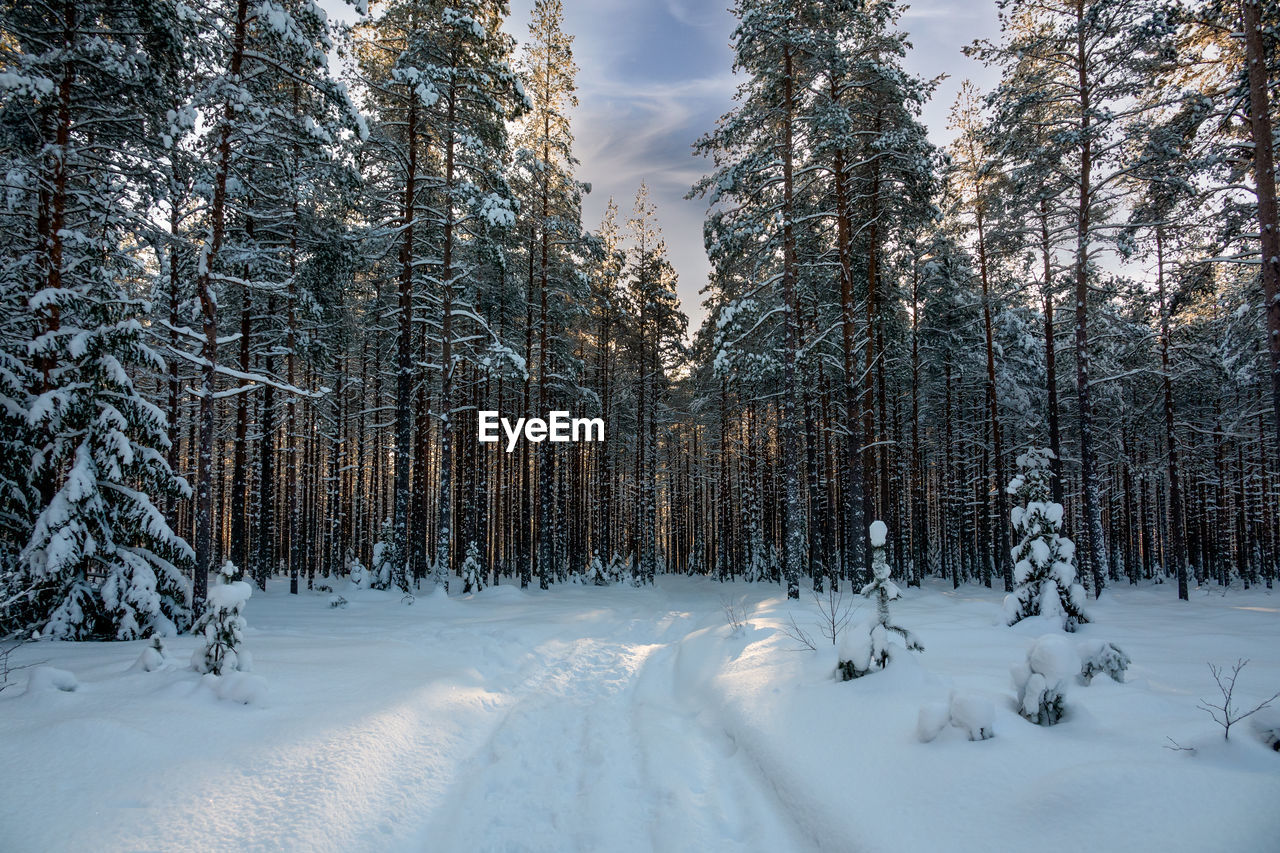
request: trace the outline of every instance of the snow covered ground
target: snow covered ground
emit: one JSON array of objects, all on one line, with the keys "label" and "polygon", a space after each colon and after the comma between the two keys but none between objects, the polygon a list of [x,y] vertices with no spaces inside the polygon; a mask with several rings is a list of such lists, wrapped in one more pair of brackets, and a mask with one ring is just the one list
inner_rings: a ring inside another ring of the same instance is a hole
[{"label": "snow covered ground", "polygon": [[[18,664],[39,661],[74,674],[77,689],[46,669],[25,694],[28,668],[0,696],[0,850],[613,851],[805,850],[872,851],[1268,851],[1280,849],[1280,755],[1262,744],[1250,720],[1234,728],[1229,744],[1196,701],[1219,698],[1206,664],[1252,659],[1239,676],[1238,699],[1251,704],[1280,688],[1280,593],[1196,591],[1190,604],[1177,602],[1172,587],[1109,590],[1077,637],[1112,641],[1134,660],[1124,685],[1102,676],[1070,687],[1066,720],[1044,729],[1017,716],[1010,667],[1023,660],[1040,627],[999,625],[1000,594],[974,588],[907,590],[894,619],[917,632],[927,650],[853,682],[834,681],[835,651],[797,651],[785,632],[789,613],[818,637],[813,600],[787,603],[776,588],[661,576],[656,589],[567,587],[543,593],[500,586],[463,598],[421,597],[409,608],[391,593],[345,591],[349,606],[332,609],[325,594],[256,593],[246,608],[255,676],[221,692],[188,668],[193,638],[169,640],[166,665],[150,673],[134,666],[147,644],[36,643],[14,653]],[[952,689],[995,706],[994,739],[972,742],[954,727],[925,744],[915,734],[921,706],[946,702]],[[722,601],[739,602],[748,624],[732,633],[723,613]],[[1168,736],[1196,752],[1166,750]],[[862,600],[855,621],[874,609]]]}]

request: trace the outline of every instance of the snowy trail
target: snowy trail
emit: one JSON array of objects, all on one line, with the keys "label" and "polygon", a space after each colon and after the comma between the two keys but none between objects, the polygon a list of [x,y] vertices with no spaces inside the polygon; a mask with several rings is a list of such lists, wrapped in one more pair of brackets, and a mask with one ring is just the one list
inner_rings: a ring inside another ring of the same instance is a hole
[{"label": "snowy trail", "polygon": [[423,845],[451,850],[504,851],[673,851],[803,849],[794,832],[780,821],[761,781],[744,774],[734,743],[722,729],[707,725],[674,694],[676,642],[689,631],[688,614],[671,613],[658,621],[633,620],[626,640],[591,637],[547,643],[571,649],[547,680],[511,706],[486,745],[458,775],[461,780],[422,836]]}]

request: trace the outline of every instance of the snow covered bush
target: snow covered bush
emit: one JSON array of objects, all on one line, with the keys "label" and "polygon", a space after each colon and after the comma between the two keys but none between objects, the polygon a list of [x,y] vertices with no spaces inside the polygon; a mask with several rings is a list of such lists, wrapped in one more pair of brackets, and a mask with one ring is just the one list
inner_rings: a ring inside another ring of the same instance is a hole
[{"label": "snow covered bush", "polygon": [[583,575],[583,583],[586,584],[599,586],[608,585],[610,582],[606,569],[601,560],[598,552],[594,551],[593,552],[591,561]]},{"label": "snow covered bush", "polygon": [[1065,637],[1054,633],[1037,638],[1028,651],[1026,661],[1012,667],[1012,675],[1017,691],[1019,713],[1030,721],[1047,726],[1059,722],[1065,710],[1065,697],[1070,680],[1082,669],[1080,659],[1075,649]]},{"label": "snow covered bush", "polygon": [[1080,673],[1083,683],[1088,684],[1097,673],[1105,673],[1114,681],[1123,683],[1125,679],[1125,672],[1131,661],[1128,655],[1112,643],[1095,640],[1081,642],[1078,649],[1083,664]]},{"label": "snow covered bush", "polygon": [[348,547],[345,552],[343,559],[343,571],[354,589],[360,589],[367,588],[369,581],[369,573],[357,556],[352,548]]},{"label": "snow covered bush", "polygon": [[993,704],[986,698],[953,690],[950,695],[948,712],[950,725],[964,731],[970,741],[985,740],[994,736],[994,720],[995,712]]},{"label": "snow covered bush", "polygon": [[900,590],[890,578],[891,571],[886,558],[885,546],[887,537],[887,526],[877,519],[870,526],[873,580],[862,588],[861,595],[876,599],[877,613],[875,620],[860,625],[845,633],[838,655],[838,672],[842,680],[849,680],[863,676],[874,670],[883,669],[891,657],[892,637],[896,635],[907,650],[924,651],[923,647],[914,634],[907,629],[892,623],[888,602],[900,597]]},{"label": "snow covered bush", "polygon": [[1051,500],[1052,450],[1032,447],[1016,459],[1020,470],[1006,489],[1021,505],[1011,509],[1011,518],[1018,543],[1012,550],[1016,589],[1005,598],[1004,607],[1008,624],[1012,625],[1028,617],[1040,615],[1060,620],[1064,630],[1073,632],[1078,625],[1089,621],[1084,610],[1085,592],[1076,579],[1074,542],[1060,535],[1063,512],[1062,505]]},{"label": "snow covered bush", "polygon": [[994,706],[987,698],[952,690],[948,703],[928,703],[919,709],[916,732],[918,740],[925,743],[934,741],[947,726],[963,730],[970,741],[986,740],[994,737]]},{"label": "snow covered bush", "polygon": [[918,713],[916,732],[918,738],[921,742],[928,743],[936,739],[950,723],[949,707],[947,703],[934,702],[921,706]]},{"label": "snow covered bush", "polygon": [[160,637],[154,637],[151,645],[144,648],[131,669],[135,671],[152,672],[161,669],[165,664],[164,649]]},{"label": "snow covered bush", "polygon": [[1255,718],[1254,728],[1260,740],[1274,751],[1280,752],[1280,713],[1264,713]]},{"label": "snow covered bush", "polygon": [[477,592],[483,589],[485,585],[485,571],[482,563],[478,546],[473,539],[469,544],[461,571],[461,575],[463,582],[463,593]]},{"label": "snow covered bush", "polygon": [[246,626],[243,610],[253,590],[249,583],[232,579],[238,574],[236,567],[228,560],[219,572],[220,582],[209,589],[206,608],[193,629],[199,640],[191,659],[192,668],[199,672],[220,675],[226,672],[249,670],[251,666],[249,654],[241,647]]},{"label": "snow covered bush", "polygon": [[353,559],[349,565],[348,570],[348,574],[351,585],[355,589],[363,589],[369,586],[369,572],[358,559]]}]

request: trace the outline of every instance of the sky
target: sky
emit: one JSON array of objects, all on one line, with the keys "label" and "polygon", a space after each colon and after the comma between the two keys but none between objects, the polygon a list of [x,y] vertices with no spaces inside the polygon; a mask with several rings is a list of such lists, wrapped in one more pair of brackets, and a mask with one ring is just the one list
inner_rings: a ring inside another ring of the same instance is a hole
[{"label": "sky", "polygon": [[[593,186],[583,205],[584,226],[593,230],[602,219],[609,198],[614,196],[624,224],[641,181],[648,185],[671,260],[679,276],[678,290],[692,335],[704,317],[700,292],[710,272],[701,234],[706,201],[683,198],[695,181],[710,169],[710,163],[693,155],[691,145],[733,107],[734,80],[730,39],[736,21],[729,10],[733,0],[564,0],[564,30],[574,36],[579,105],[572,115],[579,178]],[[962,54],[962,47],[979,38],[995,38],[998,30],[994,0],[921,0],[908,6],[899,23],[913,46],[905,62],[908,70],[928,79],[947,74],[921,116],[935,144],[944,144],[952,137],[945,124],[961,80],[972,79],[985,91],[993,85],[998,75]],[[512,0],[507,29],[521,42],[527,39],[532,0]],[[351,21],[354,13],[339,0],[322,2],[332,16]]]},{"label": "sky", "polygon": [[[579,106],[573,116],[580,178],[593,184],[584,206],[584,226],[597,226],[612,195],[624,216],[630,211],[640,181],[648,183],[672,262],[679,276],[679,293],[692,335],[704,316],[699,293],[710,272],[701,234],[706,201],[683,199],[693,183],[710,169],[710,162],[694,156],[690,146],[732,107],[735,88],[730,40],[736,21],[729,10],[732,0],[564,0],[566,32],[575,36]],[[995,0],[922,0],[909,6],[899,22],[913,43],[906,62],[908,70],[925,78],[947,75],[921,116],[936,144],[948,143],[947,115],[962,80],[971,78],[985,90],[994,84],[999,75],[963,55],[960,48],[979,38],[995,38],[998,32]],[[513,0],[508,30],[523,41],[533,0]]]}]

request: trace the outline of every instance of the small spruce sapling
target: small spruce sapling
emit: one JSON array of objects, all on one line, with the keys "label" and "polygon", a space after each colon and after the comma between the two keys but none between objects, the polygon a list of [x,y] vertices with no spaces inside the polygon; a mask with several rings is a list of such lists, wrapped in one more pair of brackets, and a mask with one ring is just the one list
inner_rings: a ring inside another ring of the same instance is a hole
[{"label": "small spruce sapling", "polygon": [[485,586],[485,573],[477,543],[473,540],[469,543],[461,572],[463,583],[463,594],[481,591]]},{"label": "small spruce sapling", "polygon": [[614,584],[619,583],[623,580],[627,573],[624,567],[623,561],[620,555],[615,551],[612,555],[606,570],[609,581]]},{"label": "small spruce sapling", "polygon": [[1052,450],[1032,447],[1016,459],[1020,470],[1006,489],[1022,505],[1011,508],[1011,518],[1018,543],[1012,550],[1015,588],[1004,600],[1007,624],[1012,625],[1031,616],[1043,615],[1059,621],[1064,631],[1073,632],[1078,625],[1089,621],[1084,608],[1085,592],[1076,579],[1075,546],[1071,539],[1060,535],[1064,507],[1051,499]]},{"label": "small spruce sapling", "polygon": [[1125,672],[1132,661],[1125,652],[1110,642],[1100,641],[1084,641],[1079,647],[1082,664],[1080,675],[1085,685],[1090,684],[1095,674],[1105,673],[1114,681],[1122,684],[1125,680]]},{"label": "small spruce sapling", "polygon": [[394,550],[391,545],[393,531],[391,518],[387,518],[383,524],[379,538],[373,547],[371,562],[369,584],[370,588],[382,590],[390,588],[392,576],[392,557]]},{"label": "small spruce sapling", "polygon": [[1082,670],[1080,658],[1075,648],[1060,634],[1048,634],[1037,639],[1028,650],[1026,661],[1012,667],[1013,679],[1018,692],[1018,711],[1026,719],[1043,726],[1053,725],[1060,721],[1065,711],[1065,697],[1070,680]]},{"label": "small spruce sapling", "polygon": [[193,629],[199,641],[192,655],[192,667],[198,672],[219,675],[233,671],[248,671],[251,667],[251,658],[242,645],[246,622],[243,616],[244,607],[252,593],[251,584],[235,579],[239,573],[235,565],[228,559],[219,571],[219,583],[209,589],[206,608]]},{"label": "small spruce sapling", "polygon": [[900,590],[890,578],[891,571],[886,554],[887,526],[877,519],[869,527],[871,549],[873,580],[862,588],[863,597],[876,599],[877,613],[875,620],[847,633],[840,647],[838,672],[842,680],[850,680],[884,668],[891,658],[891,635],[897,635],[908,650],[923,651],[924,647],[911,631],[892,622],[888,602],[900,597]]},{"label": "small spruce sapling", "polygon": [[363,589],[369,587],[369,572],[358,559],[353,559],[348,569],[348,573],[351,584],[354,589]]},{"label": "small spruce sapling", "polygon": [[592,558],[583,576],[583,583],[586,584],[600,586],[608,585],[610,581],[605,568],[600,558],[598,551],[593,551]]}]

